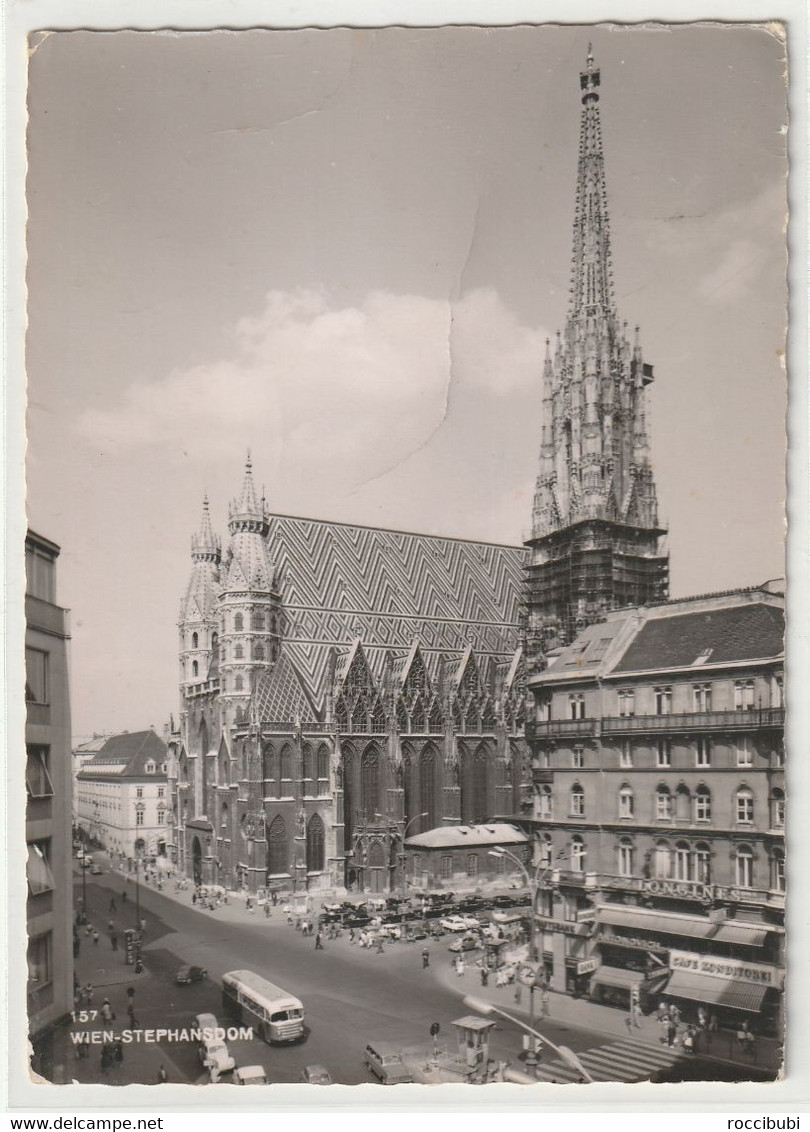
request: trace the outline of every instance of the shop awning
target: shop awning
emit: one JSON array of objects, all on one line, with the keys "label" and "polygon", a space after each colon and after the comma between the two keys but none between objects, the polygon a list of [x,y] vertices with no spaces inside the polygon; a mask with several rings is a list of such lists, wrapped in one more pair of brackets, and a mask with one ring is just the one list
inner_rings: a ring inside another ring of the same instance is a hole
[{"label": "shop awning", "polygon": [[628,988],[639,986],[645,979],[645,973],[612,967],[603,965],[593,973],[592,982],[611,987]]},{"label": "shop awning", "polygon": [[711,938],[718,941],[749,946],[760,947],[764,945],[768,931],[758,927],[730,922],[724,922],[719,927],[717,931]]},{"label": "shop awning", "polygon": [[694,917],[656,912],[616,905],[599,905],[597,912],[597,922],[608,925],[632,928],[642,933],[657,932],[683,937],[698,938],[708,938],[716,929],[717,925],[702,917]]},{"label": "shop awning", "polygon": [[666,987],[666,996],[679,998],[756,1013],[760,1011],[767,987],[741,982],[734,982],[710,976],[692,975],[676,970]]}]

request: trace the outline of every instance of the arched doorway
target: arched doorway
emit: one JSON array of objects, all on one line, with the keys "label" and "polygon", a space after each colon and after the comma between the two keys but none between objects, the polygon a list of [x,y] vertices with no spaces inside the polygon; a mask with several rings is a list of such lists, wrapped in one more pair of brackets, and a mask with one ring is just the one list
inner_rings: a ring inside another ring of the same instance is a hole
[{"label": "arched doorway", "polygon": [[376,894],[387,890],[387,855],[384,845],[378,841],[374,841],[369,845],[367,860],[368,867],[366,871],[366,890]]},{"label": "arched doorway", "polygon": [[193,877],[195,885],[202,885],[202,848],[199,838],[195,835],[192,844]]}]

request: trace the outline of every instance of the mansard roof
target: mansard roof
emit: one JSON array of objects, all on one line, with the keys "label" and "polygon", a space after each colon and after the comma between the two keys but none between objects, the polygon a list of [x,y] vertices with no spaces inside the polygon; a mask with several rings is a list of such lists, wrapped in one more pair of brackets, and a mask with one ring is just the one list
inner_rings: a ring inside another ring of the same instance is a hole
[{"label": "mansard roof", "polygon": [[168,756],[168,748],[153,730],[135,732],[126,732],[109,737],[98,753],[85,763],[77,778],[89,778],[101,774],[107,776],[114,775],[119,778],[137,778],[146,777],[146,764],[151,761],[155,764],[156,771],[148,777],[156,779],[166,775],[160,769]]},{"label": "mansard roof", "polygon": [[329,685],[329,658],[333,648],[345,649],[358,637],[375,680],[381,679],[388,653],[410,652],[415,636],[429,672],[434,681],[443,656],[456,658],[471,644],[477,657],[503,660],[512,656],[517,645],[523,548],[278,515],[269,518],[268,542],[272,549],[287,619],[284,648],[307,685],[314,703],[321,710]]},{"label": "mansard roof", "polygon": [[633,671],[684,667],[705,664],[709,666],[760,659],[780,657],[784,650],[784,610],[769,603],[755,602],[692,612],[650,617],[635,636],[613,670],[618,673]]}]

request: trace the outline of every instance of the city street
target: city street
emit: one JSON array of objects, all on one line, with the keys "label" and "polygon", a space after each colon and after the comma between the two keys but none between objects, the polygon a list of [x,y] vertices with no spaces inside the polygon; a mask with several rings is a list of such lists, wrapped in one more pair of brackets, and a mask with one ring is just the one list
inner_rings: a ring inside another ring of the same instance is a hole
[{"label": "city street", "polygon": [[[482,988],[473,962],[462,979],[451,970],[450,935],[429,943],[430,968],[422,969],[422,942],[388,944],[382,954],[351,944],[347,934],[316,952],[314,941],[289,926],[279,906],[269,921],[260,913],[245,922],[244,906],[227,905],[213,912],[199,910],[191,904],[191,888],[168,895],[140,882],[140,913],[146,923],[143,954],[145,972],[137,978],[125,963],[123,950],[112,951],[107,932],[111,896],[116,900],[115,924],[119,934],[136,923],[135,883],[108,872],[86,879],[89,920],[101,933],[97,946],[84,933],[77,965],[80,980],[96,986],[95,1007],[107,996],[117,1016],[116,1029],[126,1027],[126,989],[134,984],[137,1022],[141,1028],[188,1028],[197,1013],[210,1011],[227,1025],[221,1006],[220,977],[228,970],[249,969],[274,981],[303,1000],[310,1034],[301,1044],[273,1048],[259,1040],[230,1042],[229,1049],[239,1066],[262,1064],[270,1082],[297,1082],[306,1064],[323,1063],[337,1083],[354,1084],[370,1080],[362,1058],[366,1041],[387,1039],[406,1052],[412,1064],[425,1063],[431,1047],[430,1024],[439,1022],[439,1045],[452,1052],[457,1042],[452,1021],[471,1012],[462,1002],[463,995],[495,996]],[[694,1057],[686,1064],[678,1055],[648,1047],[649,1057],[629,1040],[606,1046],[606,1032],[551,1018],[539,1027],[552,1041],[584,1054],[594,1077],[604,1079],[639,1079],[651,1071],[673,1078],[718,1078],[718,1064]],[[159,1046],[126,1046],[125,1064],[106,1074],[110,1083],[153,1082],[162,1063],[173,1081],[206,1081],[195,1042],[162,1042]],[[521,1030],[499,1018],[490,1041],[490,1058],[507,1060],[520,1070]],[[206,968],[208,979],[188,986],[175,985],[177,968],[186,963]],[[76,1078],[100,1080],[96,1047],[89,1061],[77,1061]],[[557,1070],[548,1051],[541,1076],[546,1080],[571,1081],[572,1073]],[[723,1073],[733,1080],[751,1075],[730,1065]],[[520,1013],[520,1005],[502,1002],[503,1008]],[[619,1012],[607,1011],[614,1026]],[[82,894],[77,874],[74,891]],[[524,1019],[528,996],[523,992]]]}]

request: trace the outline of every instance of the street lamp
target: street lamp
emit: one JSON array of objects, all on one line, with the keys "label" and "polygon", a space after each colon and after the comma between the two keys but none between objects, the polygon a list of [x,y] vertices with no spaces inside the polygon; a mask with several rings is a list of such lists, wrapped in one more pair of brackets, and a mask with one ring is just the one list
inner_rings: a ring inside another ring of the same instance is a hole
[{"label": "street lamp", "polygon": [[[536,910],[538,889],[547,872],[552,868],[553,862],[551,858],[538,863],[533,875],[530,874],[524,863],[517,855],[502,847],[489,851],[488,855],[500,859],[509,858],[520,868],[530,889],[531,908],[529,934],[529,959],[531,964],[535,964],[537,960],[536,953]],[[535,982],[534,977],[529,987],[530,1001],[530,1009],[529,1014],[530,1026],[534,1026],[535,1016],[534,1002]],[[561,850],[558,856],[562,856],[566,850]]]},{"label": "street lamp", "polygon": [[568,1046],[557,1046],[549,1039],[532,1027],[528,1026],[512,1015],[486,1000],[471,996],[464,996],[463,1001],[466,1006],[478,1013],[485,1016],[495,1013],[505,1018],[532,1035],[542,1043],[550,1048],[565,1062],[584,1078],[587,1083],[594,1083],[592,1078],[588,1071],[574,1052]]}]

